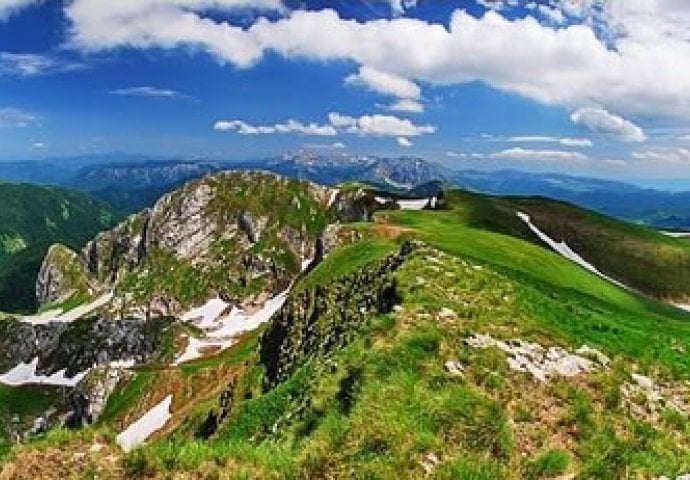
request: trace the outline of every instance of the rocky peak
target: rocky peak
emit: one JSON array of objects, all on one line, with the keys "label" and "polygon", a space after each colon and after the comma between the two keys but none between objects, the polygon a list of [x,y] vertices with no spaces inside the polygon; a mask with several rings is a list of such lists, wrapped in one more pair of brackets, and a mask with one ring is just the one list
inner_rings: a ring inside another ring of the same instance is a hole
[{"label": "rocky peak", "polygon": [[249,302],[277,294],[289,285],[302,270],[302,264],[314,257],[318,240],[332,219],[330,204],[334,192],[329,188],[260,171],[218,172],[192,182],[162,197],[153,207],[130,217],[112,230],[100,234],[78,254],[63,248],[56,251],[71,261],[56,261],[49,255],[36,286],[43,304],[69,292],[66,282],[66,267],[82,273],[80,277],[95,292],[114,291],[120,317],[144,309],[147,314],[177,315],[183,309],[217,295],[240,302]]}]

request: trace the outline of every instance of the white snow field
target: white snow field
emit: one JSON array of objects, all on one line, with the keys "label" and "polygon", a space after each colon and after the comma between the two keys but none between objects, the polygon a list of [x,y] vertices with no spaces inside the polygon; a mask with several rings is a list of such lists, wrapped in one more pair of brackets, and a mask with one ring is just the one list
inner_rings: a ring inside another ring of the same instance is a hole
[{"label": "white snow field", "polygon": [[0,375],[0,383],[5,385],[14,387],[26,385],[43,385],[65,387],[75,387],[84,377],[88,372],[83,372],[78,374],[71,378],[67,378],[64,369],[49,376],[43,375],[38,375],[36,372],[39,360],[37,356],[29,363],[21,363],[5,374]]},{"label": "white snow field", "polygon": [[529,215],[522,212],[517,212],[517,216],[526,223],[531,230],[544,242],[548,245],[555,251],[564,257],[606,280],[624,289],[631,290],[631,289],[622,283],[608,276],[600,271],[593,265],[588,262],[573,250],[563,241],[557,242],[552,239],[532,223]]},{"label": "white snow field", "polygon": [[194,322],[196,326],[203,329],[214,328],[216,325],[216,321],[227,308],[229,308],[230,304],[218,298],[210,300],[205,304],[200,307],[193,309],[186,313],[181,318],[183,321]]},{"label": "white snow field", "polygon": [[[270,319],[283,305],[290,290],[287,290],[267,301],[261,309],[251,315],[242,310],[234,307],[230,313],[224,316],[215,318],[204,326],[205,333],[203,337],[199,338],[190,337],[185,351],[174,361],[173,365],[177,365],[203,357],[203,351],[211,349],[222,351],[235,344],[241,334],[255,329]],[[216,312],[209,305],[214,299],[196,311]]]},{"label": "white snow field", "polygon": [[663,231],[659,231],[663,234],[670,237],[677,238],[690,238],[690,232],[683,232]]},{"label": "white snow field", "polygon": [[171,417],[170,409],[172,402],[172,395],[168,395],[165,399],[155,406],[127,428],[116,437],[116,442],[125,452],[129,452],[146,441],[152,434],[164,427]]},{"label": "white snow field", "polygon": [[51,310],[38,315],[22,317],[20,321],[24,323],[28,323],[34,325],[43,325],[51,323],[71,323],[83,317],[108,304],[113,299],[113,293],[107,293],[87,304],[82,305],[64,313],[59,309]]}]

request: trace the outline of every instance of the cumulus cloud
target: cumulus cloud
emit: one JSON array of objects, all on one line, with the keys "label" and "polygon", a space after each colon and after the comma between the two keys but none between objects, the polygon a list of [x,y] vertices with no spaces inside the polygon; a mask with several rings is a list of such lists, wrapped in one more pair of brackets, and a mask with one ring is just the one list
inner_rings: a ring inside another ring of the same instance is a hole
[{"label": "cumulus cloud", "polygon": [[284,123],[279,123],[271,125],[252,125],[241,120],[223,120],[217,121],[214,125],[214,130],[219,131],[235,131],[242,135],[254,135],[283,133],[293,133],[306,135],[323,136],[332,136],[337,135],[336,129],[330,124],[321,125],[314,123],[305,124],[293,119],[291,119]]},{"label": "cumulus cloud", "polygon": [[517,147],[490,154],[490,158],[499,159],[523,160],[554,161],[582,161],[587,159],[587,156],[579,152],[556,150],[536,150]]},{"label": "cumulus cloud", "polygon": [[195,99],[192,97],[179,91],[149,86],[138,86],[136,87],[129,87],[112,90],[109,93],[113,95],[121,96],[142,97],[147,97],[169,99],[181,98],[182,99]]},{"label": "cumulus cloud", "polygon": [[21,128],[36,124],[38,122],[38,118],[34,114],[20,109],[8,107],[0,108],[0,127],[11,128]]},{"label": "cumulus cloud", "polygon": [[213,128],[217,131],[234,131],[242,135],[254,135],[284,133],[293,133],[307,135],[332,136],[341,133],[348,133],[363,136],[386,137],[396,137],[397,142],[402,146],[411,146],[412,144],[408,137],[413,137],[436,132],[436,127],[431,125],[418,125],[406,119],[388,115],[366,115],[355,117],[332,111],[328,116],[328,123],[323,124],[313,123],[305,123],[292,119],[284,123],[265,125],[254,125],[238,119],[230,120],[220,120],[215,123]]},{"label": "cumulus cloud", "polygon": [[632,153],[632,159],[641,160],[679,165],[687,166],[690,165],[690,149],[682,147],[657,147],[643,151],[636,151]]},{"label": "cumulus cloud", "polygon": [[508,137],[506,141],[514,143],[557,143],[564,146],[573,147],[592,147],[593,143],[590,139],[586,138],[555,137],[551,136],[534,136],[530,135],[528,136],[518,136]]},{"label": "cumulus cloud", "polygon": [[329,120],[332,125],[349,133],[355,133],[364,136],[383,136],[408,137],[434,133],[437,127],[430,125],[416,125],[408,119],[401,118],[389,115],[365,115],[358,117],[352,117],[335,112],[329,113]]},{"label": "cumulus cloud", "polygon": [[649,0],[638,2],[626,0],[568,0],[543,2],[548,6],[578,21],[554,28],[533,17],[507,18],[491,10],[478,19],[460,9],[455,12],[447,26],[417,19],[400,17],[362,22],[340,18],[334,10],[294,11],[274,21],[261,18],[248,28],[217,21],[203,13],[208,8],[280,8],[278,0],[145,0],[111,3],[104,9],[101,0],[74,0],[66,5],[66,15],[71,23],[71,45],[88,51],[105,50],[123,46],[142,48],[173,48],[190,45],[238,67],[248,67],[258,62],[268,50],[288,58],[300,58],[318,61],[347,60],[400,79],[442,85],[481,81],[501,90],[513,92],[544,103],[576,108],[595,104],[627,115],[654,114],[682,117],[690,115],[690,55],[687,26],[690,22],[690,4],[676,0]]},{"label": "cumulus cloud", "polygon": [[643,129],[632,122],[601,108],[582,108],[572,113],[570,118],[575,124],[583,126],[594,132],[600,133],[620,141],[627,142],[641,142],[646,141],[647,137]]},{"label": "cumulus cloud", "polygon": [[6,52],[0,52],[0,76],[19,76],[24,77],[78,70],[85,67],[82,64],[74,62],[69,62],[43,55],[37,54],[21,54]]},{"label": "cumulus cloud", "polygon": [[397,137],[396,142],[397,140],[398,145],[405,148],[409,148],[413,146],[413,143],[408,139],[404,137]]},{"label": "cumulus cloud", "polygon": [[0,0],[0,20],[5,20],[11,15],[31,5],[36,4],[40,2],[40,0]]},{"label": "cumulus cloud", "polygon": [[474,152],[461,152],[447,151],[446,156],[450,158],[473,159],[481,159],[486,158],[486,154],[482,153]]},{"label": "cumulus cloud", "polygon": [[383,72],[367,66],[362,66],[357,73],[346,77],[345,83],[351,85],[364,86],[375,92],[385,95],[396,97],[399,99],[387,107],[392,110],[411,112],[422,112],[424,108],[420,101],[421,97],[421,89],[417,84],[405,78],[395,75]]}]

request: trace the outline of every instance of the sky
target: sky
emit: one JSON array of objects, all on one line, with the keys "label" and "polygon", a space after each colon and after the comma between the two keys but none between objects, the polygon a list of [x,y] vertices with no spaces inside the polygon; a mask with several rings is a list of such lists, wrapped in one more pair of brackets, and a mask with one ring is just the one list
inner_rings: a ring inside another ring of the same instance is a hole
[{"label": "sky", "polygon": [[119,152],[168,158],[252,160],[303,149],[339,155],[419,156],[451,167],[485,169],[512,168],[626,178],[690,178],[690,2],[683,0],[555,0],[532,1],[448,0],[116,0],[0,0],[0,161],[36,159]]}]

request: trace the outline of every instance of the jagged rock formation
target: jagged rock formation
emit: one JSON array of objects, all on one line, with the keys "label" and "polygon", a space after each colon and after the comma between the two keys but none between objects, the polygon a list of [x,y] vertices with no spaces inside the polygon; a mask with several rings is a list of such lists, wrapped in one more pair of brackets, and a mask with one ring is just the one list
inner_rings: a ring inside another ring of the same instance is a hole
[{"label": "jagged rock formation", "polygon": [[43,262],[36,281],[36,296],[39,303],[43,305],[58,302],[76,294],[86,294],[88,290],[87,272],[85,266],[76,253],[60,243],[51,246]]},{"label": "jagged rock formation", "polygon": [[221,172],[190,183],[160,199],[153,208],[132,216],[112,230],[100,234],[78,254],[63,252],[45,258],[43,274],[36,285],[43,305],[70,291],[64,280],[69,269],[87,272],[87,283],[95,293],[114,290],[115,296],[113,312],[122,317],[130,316],[145,317],[179,314],[183,309],[217,295],[237,303],[257,303],[284,290],[300,272],[303,264],[314,256],[318,239],[331,220],[330,202],[334,191],[312,183],[282,178],[268,172]]},{"label": "jagged rock formation", "polygon": [[35,358],[39,358],[37,374],[49,375],[65,369],[67,376],[73,376],[95,366],[106,365],[112,362],[134,360],[138,362],[146,362],[160,356],[165,346],[165,334],[171,320],[162,319],[146,322],[141,322],[134,320],[109,320],[102,317],[73,323],[53,323],[45,325],[35,325],[17,322],[0,322],[0,372],[6,372],[21,363],[29,363]]},{"label": "jagged rock formation", "polygon": [[[337,212],[338,218],[344,222],[365,222],[370,221],[373,214],[378,210],[382,209],[383,205],[376,201],[374,194],[370,191],[362,188],[340,191],[333,203],[333,209]],[[395,209],[393,202],[390,207]]]},{"label": "jagged rock formation", "polygon": [[402,247],[400,252],[325,285],[320,285],[293,294],[261,337],[260,352],[261,362],[266,369],[265,386],[268,390],[286,379],[300,366],[309,359],[327,355],[350,342],[359,333],[371,314],[389,312],[400,300],[392,273],[401,265],[417,244],[409,242]]}]

